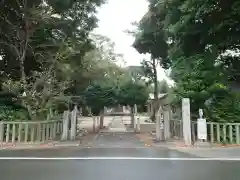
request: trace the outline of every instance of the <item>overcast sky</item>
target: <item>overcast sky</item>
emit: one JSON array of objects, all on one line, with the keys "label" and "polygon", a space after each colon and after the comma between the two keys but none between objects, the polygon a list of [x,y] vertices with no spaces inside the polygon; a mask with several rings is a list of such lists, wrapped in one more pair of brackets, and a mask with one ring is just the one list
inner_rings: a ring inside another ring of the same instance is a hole
[{"label": "overcast sky", "polygon": [[[125,33],[124,31],[127,29],[132,29],[131,22],[139,21],[142,17],[148,10],[148,4],[146,0],[108,0],[108,3],[101,7],[98,14],[99,22],[99,28],[96,29],[96,32],[105,36],[109,37],[116,45],[115,49],[117,53],[123,54],[127,65],[140,65],[140,61],[144,58],[148,58],[147,56],[141,55],[131,46],[134,40],[132,36]],[[159,80],[166,77],[163,69],[159,68],[158,73]]]}]

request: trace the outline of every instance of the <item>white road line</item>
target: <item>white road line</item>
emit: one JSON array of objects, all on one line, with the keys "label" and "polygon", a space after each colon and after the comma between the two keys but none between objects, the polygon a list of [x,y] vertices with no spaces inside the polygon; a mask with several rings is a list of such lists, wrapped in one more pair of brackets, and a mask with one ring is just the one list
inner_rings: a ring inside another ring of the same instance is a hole
[{"label": "white road line", "polygon": [[153,160],[176,161],[240,161],[240,158],[156,158],[138,157],[0,157],[0,160]]}]

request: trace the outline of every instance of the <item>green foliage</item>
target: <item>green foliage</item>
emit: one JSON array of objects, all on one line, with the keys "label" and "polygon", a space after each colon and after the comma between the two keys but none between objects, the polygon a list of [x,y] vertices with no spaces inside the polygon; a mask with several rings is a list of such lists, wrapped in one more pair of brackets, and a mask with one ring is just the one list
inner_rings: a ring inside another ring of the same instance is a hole
[{"label": "green foliage", "polygon": [[211,106],[209,106],[206,108],[207,116],[208,116],[210,121],[219,122],[226,122],[226,121],[230,123],[232,122],[236,122],[239,123],[240,121],[240,95],[239,93],[227,92],[229,93],[224,93],[224,97],[214,97],[216,98],[212,99]]},{"label": "green foliage", "polygon": [[[140,38],[142,43],[136,43],[134,44],[136,48],[140,49],[140,52],[144,53],[148,52],[155,57],[155,53],[149,50],[154,49],[159,49],[158,54],[168,54],[166,55],[158,56],[162,58],[161,62],[163,67],[170,67],[168,66],[175,62],[175,57],[184,56],[194,56],[197,54],[202,54],[206,49],[210,49],[218,55],[226,50],[236,50],[239,46],[240,37],[238,31],[238,24],[240,4],[236,1],[228,1],[216,0],[218,1],[207,0],[203,2],[196,0],[191,1],[189,0],[176,0],[172,1],[166,0],[157,0],[155,1],[149,1],[149,9],[138,24],[139,32],[139,36],[136,36],[135,41],[138,42]],[[159,44],[163,44],[168,43],[168,49],[164,48]],[[144,43],[146,45],[145,49],[141,48]],[[157,34],[161,34],[161,38],[157,38]],[[170,62],[168,58],[163,58],[167,56],[171,58]],[[149,34],[149,36],[144,36],[145,34]],[[154,41],[151,39],[155,36]],[[153,42],[150,44],[145,42]]]},{"label": "green foliage", "polygon": [[[50,0],[42,1],[38,0],[26,1],[21,0],[17,1],[1,1],[0,24],[0,55],[2,60],[0,62],[1,82],[3,82],[3,90],[11,92],[22,98],[19,99],[19,104],[26,107],[32,119],[37,116],[40,119],[45,119],[51,110],[55,112],[61,112],[69,107],[70,100],[72,95],[80,94],[92,81],[97,79],[97,74],[102,71],[100,67],[94,66],[94,73],[88,71],[93,64],[101,64],[96,62],[99,54],[104,54],[104,52],[97,47],[97,44],[90,35],[91,31],[97,26],[96,9],[104,2],[101,0],[93,0],[87,1],[77,0]],[[87,53],[92,53],[97,51],[100,53],[90,58],[87,58]],[[23,92],[26,92],[26,97],[21,97]],[[106,58],[105,61],[111,61]]]},{"label": "green foliage", "polygon": [[[206,53],[206,55],[199,55],[188,57],[189,58],[184,57],[180,57],[177,62],[175,66],[173,66],[173,71],[172,76],[176,81],[175,93],[177,94],[178,101],[185,97],[191,99],[191,110],[193,114],[197,113],[198,108],[205,108],[205,102],[209,99],[213,98],[214,96],[218,96],[227,91],[229,89],[221,82],[224,82],[224,77],[221,72],[221,67],[215,66],[211,62],[211,57],[208,57]],[[181,77],[181,79],[178,78]]]},{"label": "green foliage", "polygon": [[[227,121],[231,122],[239,121],[238,112],[240,111],[238,103],[238,95],[232,92],[228,81],[232,81],[239,84],[239,55],[225,54],[230,50],[239,52],[239,44],[240,40],[238,20],[240,16],[239,12],[240,8],[240,3],[236,1],[210,0],[203,1],[193,0],[163,0],[149,1],[149,9],[138,24],[138,30],[134,45],[137,50],[142,53],[149,53],[154,57],[161,58],[160,64],[165,68],[171,68],[171,76],[176,83],[172,93],[172,102],[179,103],[182,97],[189,97],[191,100],[191,108],[192,114],[196,114],[198,108],[205,108],[209,120],[216,121]],[[156,53],[160,56],[156,55],[155,48],[160,51]],[[146,68],[151,73],[153,72]]]},{"label": "green foliage", "polygon": [[9,106],[6,106],[0,105],[0,121],[28,121],[30,118],[27,110],[22,108],[23,109],[16,109]]},{"label": "green foliage", "polygon": [[159,19],[161,19],[161,16],[157,16],[157,13],[158,9],[153,6],[151,6],[153,2],[151,2],[149,7],[149,11],[145,14],[139,23],[138,27],[138,31],[136,34],[134,44],[133,42],[133,47],[140,53],[145,54],[150,53],[153,59],[157,59],[164,65],[168,66],[167,62],[168,60],[168,47],[167,38],[165,34],[165,30],[163,28],[164,23],[159,23]]},{"label": "green foliage", "polygon": [[140,105],[144,105],[147,101],[149,97],[149,94],[148,89],[145,84],[138,82],[128,81],[120,86],[120,89],[118,93],[118,104],[125,105],[129,105],[133,107],[135,105],[133,104]]},{"label": "green foliage", "polygon": [[95,110],[101,111],[100,110],[104,107],[108,107],[116,104],[117,103],[116,100],[117,94],[116,90],[113,86],[109,86],[103,85],[94,84],[89,86],[84,93],[85,101],[87,105]]},{"label": "green foliage", "polygon": [[141,105],[145,104],[148,99],[149,94],[148,89],[144,82],[138,81],[134,81],[129,75],[128,71],[125,71],[125,74],[123,74],[117,78],[116,80],[114,76],[112,77],[105,77],[102,82],[100,81],[96,82],[88,87],[83,94],[85,104],[92,108],[94,112],[98,112],[104,108],[102,107],[109,107],[114,106],[119,104],[122,105],[127,105],[134,106],[134,104]]},{"label": "green foliage", "polygon": [[15,95],[15,94],[8,92],[1,91],[0,94],[0,120],[5,121],[25,121],[29,119],[29,115],[27,109],[21,105],[18,96]]},{"label": "green foliage", "polygon": [[141,66],[128,66],[126,70],[129,71],[130,76],[132,77],[134,81],[146,81],[145,78],[144,68]]}]

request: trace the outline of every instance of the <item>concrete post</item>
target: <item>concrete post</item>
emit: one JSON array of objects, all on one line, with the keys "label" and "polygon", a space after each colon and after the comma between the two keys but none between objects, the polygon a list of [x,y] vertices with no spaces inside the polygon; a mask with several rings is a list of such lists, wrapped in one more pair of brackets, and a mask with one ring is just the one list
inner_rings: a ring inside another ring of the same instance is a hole
[{"label": "concrete post", "polygon": [[191,134],[191,127],[190,110],[190,99],[188,98],[183,98],[182,101],[182,113],[183,129],[183,135],[185,144],[189,146],[192,145]]},{"label": "concrete post", "polygon": [[126,113],[126,106],[122,106],[122,109],[123,113]]},{"label": "concrete post", "polygon": [[137,132],[140,132],[140,119],[141,118],[137,117],[137,122],[136,129],[137,127]]},{"label": "concrete post", "polygon": [[93,116],[93,132],[96,132],[96,118],[97,117]]},{"label": "concrete post", "polygon": [[135,113],[134,115],[134,110],[131,106],[131,113],[130,117],[131,121],[131,128],[134,128],[135,127],[134,123],[135,125],[135,115],[134,117]]},{"label": "concrete post", "polygon": [[82,113],[83,111],[81,107],[79,111],[80,116],[82,116]]},{"label": "concrete post", "polygon": [[70,136],[70,140],[75,140],[76,136],[76,132],[77,126],[76,127],[77,123],[77,106],[75,106],[73,111],[71,113],[71,127]]},{"label": "concrete post", "polygon": [[64,141],[68,140],[68,132],[69,118],[69,111],[64,111],[63,116],[63,129],[61,137],[61,140]]},{"label": "concrete post", "polygon": [[98,131],[100,127],[100,116],[97,117]]},{"label": "concrete post", "polygon": [[100,117],[99,116],[95,117],[98,118],[96,120],[97,128],[99,128],[100,122]]},{"label": "concrete post", "polygon": [[135,117],[134,120],[134,130],[137,131],[137,122]]},{"label": "concrete post", "polygon": [[165,140],[165,136],[164,132],[166,131],[164,131],[165,127],[164,129],[165,126],[164,125],[163,112],[164,111],[161,111],[161,115],[160,118],[161,116],[160,121],[160,141],[164,141]]},{"label": "concrete post", "polygon": [[170,113],[167,109],[167,111],[164,111],[164,130],[165,140],[169,139],[171,137],[170,132]]},{"label": "concrete post", "polygon": [[2,123],[0,123],[0,139],[1,147],[4,141],[4,124]]},{"label": "concrete post", "polygon": [[150,104],[148,102],[147,107],[147,113],[149,117],[151,114]]},{"label": "concrete post", "polygon": [[89,116],[92,116],[92,110],[89,106],[88,108],[88,112]]},{"label": "concrete post", "polygon": [[156,140],[159,141],[163,141],[165,139],[164,132],[164,119],[162,119],[163,111],[162,107],[160,105],[160,107],[156,114]]},{"label": "concrete post", "polygon": [[160,110],[159,110],[156,115],[156,141],[160,141],[161,139],[160,124],[161,118],[161,114]]},{"label": "concrete post", "polygon": [[103,114],[107,114],[108,112],[107,113],[107,109],[108,108],[104,107],[103,112]]},{"label": "concrete post", "polygon": [[99,129],[103,129],[104,125],[104,113],[105,107],[104,109],[100,111],[100,120]]},{"label": "concrete post", "polygon": [[134,113],[136,116],[137,112],[137,105],[135,103],[134,108]]}]

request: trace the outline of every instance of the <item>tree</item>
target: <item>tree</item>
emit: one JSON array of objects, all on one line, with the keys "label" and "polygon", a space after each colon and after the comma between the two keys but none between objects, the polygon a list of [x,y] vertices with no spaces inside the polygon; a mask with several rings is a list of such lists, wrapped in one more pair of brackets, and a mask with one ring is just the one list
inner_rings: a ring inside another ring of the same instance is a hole
[{"label": "tree", "polygon": [[104,108],[106,107],[110,107],[114,105],[117,105],[117,92],[118,94],[117,88],[117,84],[113,84],[113,82],[108,78],[104,78],[105,81],[96,82],[91,85],[89,85],[83,94],[84,100],[86,105],[87,105],[95,112],[100,114],[100,128],[103,128],[104,124],[103,125],[104,112]]},{"label": "tree", "polygon": [[[131,108],[132,115],[130,116],[134,116],[133,111],[134,113],[134,105],[145,105],[149,97],[149,93],[148,88],[145,84],[138,81],[139,82],[136,82],[131,79],[129,79],[129,80],[122,84],[120,86],[118,93],[117,99],[118,104],[126,106],[127,105],[129,105]],[[134,127],[134,117],[132,117],[131,120],[131,126]]]},{"label": "tree", "polygon": [[81,95],[81,94],[87,86],[95,81],[102,81],[102,79],[108,76],[112,76],[117,77],[117,76],[120,72],[119,66],[118,68],[116,64],[115,65],[116,60],[121,60],[121,55],[117,54],[114,49],[114,43],[113,43],[107,38],[103,36],[96,34],[91,34],[92,43],[93,47],[90,51],[86,52],[81,61],[74,62],[71,66],[72,74],[71,78],[73,81],[70,88],[69,88],[68,92],[75,95]]},{"label": "tree", "polygon": [[[16,95],[21,95],[23,91],[27,93],[26,98],[23,98],[24,105],[28,107],[29,112],[34,114],[37,112],[45,111],[54,106],[57,101],[66,99],[64,97],[69,88],[70,83],[74,83],[72,67],[77,67],[79,72],[83,68],[82,64],[82,60],[86,53],[90,51],[95,46],[89,36],[92,29],[96,27],[97,18],[95,16],[96,8],[102,4],[102,0],[84,1],[78,1],[66,0],[62,1],[56,0],[42,1],[38,0],[28,1],[24,0],[14,1],[1,1],[0,36],[0,50],[2,59],[0,68],[2,81],[11,80],[20,87]],[[17,84],[20,79],[22,84]]]},{"label": "tree", "polygon": [[86,90],[84,94],[86,104],[94,110],[99,112],[99,111],[104,109],[104,107],[111,107],[111,106],[116,104],[117,103],[116,100],[117,93],[116,89],[114,89],[115,87],[110,86],[106,85],[94,84],[95,85],[90,85]]},{"label": "tree", "polygon": [[[165,94],[163,93],[168,93],[170,90],[170,88],[166,80],[161,80],[163,81],[158,81],[159,92],[157,93]],[[152,84],[150,86],[150,92],[153,93],[154,92],[154,88]]]},{"label": "tree", "polygon": [[135,104],[138,105],[142,105],[146,104],[147,101],[149,96],[148,88],[144,84],[137,82],[129,81],[121,85],[118,94],[118,103],[122,105],[129,105],[133,108]]},{"label": "tree", "polygon": [[126,69],[127,72],[129,72],[129,74],[133,79],[133,81],[143,81],[147,82],[147,80],[145,76],[144,70],[142,66],[128,66]]},{"label": "tree", "polygon": [[168,49],[168,45],[167,40],[165,36],[165,32],[163,29],[164,24],[162,23],[158,23],[158,19],[163,17],[159,16],[156,16],[156,13],[159,9],[154,5],[158,3],[156,1],[150,1],[149,7],[149,11],[145,14],[138,24],[138,31],[135,36],[135,40],[133,44],[133,47],[139,52],[145,54],[149,53],[151,56],[151,60],[149,61],[144,60],[142,63],[143,66],[148,75],[150,75],[151,78],[154,85],[154,100],[155,100],[154,104],[152,120],[155,120],[155,115],[158,108],[157,102],[158,100],[158,86],[157,67],[160,63],[161,66],[168,66],[168,52],[167,54]]},{"label": "tree", "polygon": [[[141,105],[145,104],[148,99],[149,91],[148,93],[148,88],[143,81],[140,80],[136,81],[132,78],[131,73],[129,73],[128,69],[124,69],[119,67],[120,66],[115,65],[113,69],[111,67],[102,78],[95,81],[86,89],[83,96],[86,104],[91,107],[94,112],[100,113],[100,128],[103,128],[103,115],[104,107],[111,107],[117,105],[127,105],[131,106],[132,110],[135,104],[137,105]],[[110,67],[112,66],[107,66]]]},{"label": "tree", "polygon": [[[161,0],[150,1],[149,10],[138,24],[140,30],[140,37],[145,37],[145,41],[140,45],[146,44],[149,49],[158,49],[160,52],[146,50],[145,46],[140,46],[143,51],[150,53],[153,57],[157,54],[168,54],[161,59],[161,63],[164,68],[171,67],[172,77],[175,80],[176,84],[174,93],[179,97],[190,97],[191,101],[192,111],[197,111],[197,108],[204,106],[209,112],[209,115],[215,112],[217,106],[221,107],[218,102],[224,102],[231,99],[232,95],[227,95],[229,90],[228,85],[229,80],[239,83],[238,74],[238,63],[239,57],[231,55],[226,52],[239,52],[239,42],[238,23],[239,13],[237,13],[240,8],[239,2],[231,1],[226,2],[221,0],[214,1],[208,0],[203,2],[195,0],[191,1],[187,0],[182,1],[178,0],[171,1],[167,0],[162,1]],[[205,102],[211,102],[207,108]],[[136,36],[136,40],[140,39]],[[166,42],[167,46],[163,46]],[[145,35],[148,31],[148,36]]]},{"label": "tree", "polygon": [[[80,62],[82,57],[91,49],[92,45],[89,36],[89,32],[96,27],[96,22],[95,11],[98,6],[101,5],[101,0],[97,1],[74,1],[64,0],[61,4],[59,0],[40,1],[38,0],[31,1],[21,0],[12,2],[7,1],[3,1],[1,5],[2,9],[0,22],[1,24],[0,45],[2,57],[3,58],[2,65],[9,68],[2,69],[5,74],[6,75],[10,74],[12,78],[16,78],[20,77],[19,69],[20,64],[18,61],[26,60],[23,66],[26,76],[31,75],[31,71],[40,71],[44,69],[44,65],[49,65],[46,61],[56,55],[63,42],[67,43],[71,40],[73,50],[82,50],[72,53],[71,61],[75,60]],[[26,40],[26,49],[23,45]],[[31,63],[31,67],[27,65]]]}]

